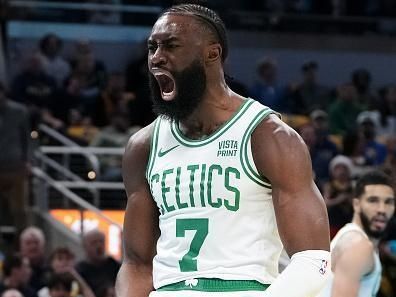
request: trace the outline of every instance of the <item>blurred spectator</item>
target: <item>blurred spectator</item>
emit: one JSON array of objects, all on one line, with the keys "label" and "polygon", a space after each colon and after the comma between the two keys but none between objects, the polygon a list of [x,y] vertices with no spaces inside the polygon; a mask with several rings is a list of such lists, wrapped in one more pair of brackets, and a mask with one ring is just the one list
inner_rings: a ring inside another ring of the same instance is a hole
[{"label": "blurred spectator", "polygon": [[383,164],[386,158],[387,153],[386,146],[376,141],[376,130],[379,125],[379,119],[376,113],[368,111],[364,111],[358,115],[357,119],[357,123],[359,126],[359,130],[361,134],[362,142],[362,146],[363,154],[365,158],[365,165],[373,166],[377,166]]},{"label": "blurred spectator", "polygon": [[72,289],[72,284],[73,280],[72,276],[68,273],[62,273],[60,274],[52,274],[48,282],[48,285],[49,297],[71,297]]},{"label": "blurred spectator", "polygon": [[317,76],[318,66],[315,61],[308,61],[302,65],[301,71],[303,76],[303,80],[296,88],[291,97],[292,99],[290,103],[292,113],[308,115],[312,110],[319,109],[326,110],[329,104],[329,90],[325,87],[319,84]]},{"label": "blurred spectator", "polygon": [[73,78],[69,78],[65,83],[64,88],[60,90],[56,104],[51,107],[51,110],[54,116],[63,122],[67,126],[69,126],[71,122],[71,116],[72,110],[79,113],[80,116],[83,112],[83,108],[80,103],[83,100],[80,97],[80,91],[81,87],[78,80]]},{"label": "blurred spectator", "polygon": [[114,284],[120,265],[114,258],[106,255],[105,250],[105,237],[104,233],[96,229],[84,234],[83,240],[83,244],[86,255],[86,259],[79,262],[76,268],[79,273],[86,281],[93,290],[96,296],[98,295],[98,289],[107,284]]},{"label": "blurred spectator", "polygon": [[[142,127],[136,126],[130,127],[128,114],[124,112],[118,111],[112,115],[111,121],[111,125],[105,127],[98,132],[93,140],[90,145],[98,147],[125,147],[131,135],[138,131]],[[104,156],[100,158],[101,168],[103,168],[102,174],[100,179],[104,181],[122,181],[121,166],[121,156]]]},{"label": "blurred spectator", "polygon": [[89,286],[85,281],[74,268],[75,262],[75,256],[69,248],[65,247],[58,247],[51,253],[50,258],[50,269],[48,277],[47,286],[40,289],[38,293],[38,297],[54,297],[54,292],[51,292],[51,282],[53,283],[54,278],[67,274],[71,278],[72,282],[71,287],[74,297],[78,296],[91,297],[95,297],[94,293]]},{"label": "blurred spectator", "polygon": [[24,297],[20,291],[16,289],[9,289],[5,291],[1,294],[1,297]]},{"label": "blurred spectator", "polygon": [[25,68],[20,74],[15,77],[12,83],[12,99],[25,104],[28,108],[33,129],[37,128],[39,122],[44,121],[57,129],[61,128],[64,124],[54,117],[53,117],[50,111],[51,107],[56,104],[56,100],[57,88],[55,79],[45,73],[42,60],[39,53],[35,53],[28,58]]},{"label": "blurred spectator", "polygon": [[9,256],[5,258],[3,265],[3,270],[4,278],[0,286],[0,294],[9,289],[16,289],[20,291],[24,297],[37,297],[35,290],[29,285],[29,281],[31,277],[32,273],[28,258],[15,254]]},{"label": "blurred spectator", "polygon": [[29,168],[29,151],[30,133],[27,109],[23,106],[6,98],[6,91],[4,86],[0,81],[0,148],[1,152],[0,161],[0,208],[2,212],[0,219],[0,223],[16,227],[22,229],[26,224],[27,196],[27,179]]},{"label": "blurred spectator", "polygon": [[331,160],[329,167],[330,177],[330,181],[323,186],[323,195],[328,211],[331,238],[333,238],[340,228],[342,227],[352,219],[353,211],[352,205],[353,191],[352,177],[353,167],[352,161],[347,156],[339,155]]},{"label": "blurred spectator", "polygon": [[40,289],[45,285],[45,276],[49,268],[46,265],[46,258],[45,245],[46,243],[44,234],[42,230],[34,226],[30,226],[25,228],[20,235],[19,241],[20,245],[20,251],[21,255],[29,260],[33,273],[29,283],[30,285],[36,292]]},{"label": "blurred spectator", "polygon": [[337,87],[337,100],[329,106],[329,113],[330,133],[335,134],[344,134],[348,130],[352,129],[356,127],[356,119],[358,114],[363,110],[357,101],[357,93],[356,89],[353,85],[349,84],[345,84]]},{"label": "blurred spectator", "polygon": [[78,92],[77,96],[79,97],[81,106],[82,112],[92,118],[95,108],[96,103],[101,91],[105,85],[107,77],[106,70],[103,62],[96,59],[91,43],[86,40],[77,41],[75,48],[75,55],[71,62],[72,68],[72,72],[66,84],[67,86],[72,79],[76,85]]},{"label": "blurred spectator", "polygon": [[128,108],[129,102],[130,101],[135,99],[135,94],[131,92],[126,92],[126,83],[124,75],[121,73],[115,72],[110,75],[107,83],[105,88],[101,94],[97,103],[96,111],[93,121],[96,126],[101,127],[109,125],[111,121],[112,116],[116,113],[122,110],[127,112]]},{"label": "blurred spectator", "polygon": [[315,132],[316,138],[316,157],[318,164],[317,164],[315,173],[316,177],[319,187],[321,187],[325,181],[329,180],[329,169],[328,171],[330,160],[333,158],[339,153],[337,146],[329,137],[329,129],[328,116],[326,112],[322,110],[318,109],[311,112],[310,116],[311,122]]},{"label": "blurred spectator", "polygon": [[50,266],[50,272],[51,274],[55,273],[59,274],[62,273],[66,273],[73,269],[75,264],[75,255],[70,249],[66,247],[58,247],[53,250],[49,258]]},{"label": "blurred spectator", "polygon": [[75,109],[71,109],[69,116],[69,126],[67,130],[67,136],[72,138],[75,141],[81,145],[87,145],[92,142],[99,130],[97,127],[93,126],[91,118],[87,116],[82,115],[79,110]]},{"label": "blurred spectator", "polygon": [[254,84],[251,90],[251,94],[254,99],[267,106],[279,112],[288,112],[289,108],[286,101],[286,87],[280,86],[277,80],[277,62],[274,58],[266,57],[259,61],[257,68],[257,73],[259,77],[259,81]]},{"label": "blurred spectator", "polygon": [[353,71],[351,79],[352,83],[355,87],[357,92],[357,102],[361,105],[363,109],[372,109],[376,106],[377,102],[377,96],[373,94],[371,87],[371,82],[372,80],[371,75],[368,70],[364,69],[358,69]]},{"label": "blurred spectator", "polygon": [[70,74],[71,69],[69,63],[60,55],[62,49],[63,43],[61,39],[56,35],[51,33],[44,36],[39,42],[39,46],[44,70],[46,74],[55,79],[58,87],[62,87],[65,80]]},{"label": "blurred spectator", "polygon": [[379,135],[384,136],[396,135],[396,85],[392,85],[387,87],[382,91],[383,95],[381,98],[377,108],[380,113],[380,118]]},{"label": "blurred spectator", "polygon": [[388,137],[385,144],[387,148],[387,157],[384,163],[383,167],[387,174],[391,176],[395,181],[396,179],[396,134]]},{"label": "blurred spectator", "polygon": [[312,162],[312,167],[314,175],[315,181],[319,187],[327,180],[328,174],[324,172],[328,170],[328,165],[332,157],[333,152],[329,152],[328,148],[319,143],[318,140],[317,134],[314,127],[310,124],[306,124],[299,128],[299,133],[305,142],[309,150]]},{"label": "blurred spectator", "polygon": [[352,174],[353,178],[358,178],[359,176],[372,169],[371,166],[367,166],[363,152],[363,143],[361,135],[357,130],[353,129],[348,131],[343,135],[342,140],[342,154],[346,156],[352,160],[354,166]]}]

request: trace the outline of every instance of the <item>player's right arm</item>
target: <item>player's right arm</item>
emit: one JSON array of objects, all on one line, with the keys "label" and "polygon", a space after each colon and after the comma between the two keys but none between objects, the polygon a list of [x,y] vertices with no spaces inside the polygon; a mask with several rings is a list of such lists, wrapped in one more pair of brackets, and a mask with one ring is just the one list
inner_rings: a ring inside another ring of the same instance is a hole
[{"label": "player's right arm", "polygon": [[360,234],[355,233],[347,238],[343,239],[334,250],[333,272],[334,276],[331,297],[344,297],[342,296],[354,297],[358,296],[360,285],[360,281],[363,276],[371,272],[374,267],[374,258],[373,256],[374,248],[372,243]]},{"label": "player's right arm", "polygon": [[124,220],[123,235],[123,246],[124,252],[122,265],[118,274],[116,284],[116,292],[118,297],[147,297],[153,289],[152,272],[152,261],[155,254],[155,247],[159,235],[158,218],[159,214],[158,209],[153,201],[145,175],[150,149],[150,145],[152,130],[152,125],[144,128],[131,137],[128,143],[124,154],[122,167],[124,183],[128,199]]}]

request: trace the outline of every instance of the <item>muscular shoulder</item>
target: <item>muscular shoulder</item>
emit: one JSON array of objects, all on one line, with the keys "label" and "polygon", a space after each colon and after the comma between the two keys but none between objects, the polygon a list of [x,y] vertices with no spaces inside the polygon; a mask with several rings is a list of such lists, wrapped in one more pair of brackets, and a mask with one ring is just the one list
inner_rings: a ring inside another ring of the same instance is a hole
[{"label": "muscular shoulder", "polygon": [[288,178],[312,178],[311,173],[311,163],[308,150],[304,142],[295,130],[294,130],[275,115],[270,115],[259,124],[252,134],[252,151],[254,160],[259,172],[268,178],[273,184],[284,180],[286,173]]},{"label": "muscular shoulder", "polygon": [[141,129],[132,135],[128,141],[125,152],[125,154],[130,155],[128,154],[133,153],[136,151],[142,150],[149,151],[150,147],[150,144],[153,131],[154,123],[151,123],[151,124]]},{"label": "muscular shoulder", "polygon": [[150,124],[150,125],[143,128],[131,136],[126,146],[125,152],[123,158],[122,166],[123,178],[128,193],[128,188],[133,188],[137,183],[141,183],[145,178],[145,173],[149,155],[150,151],[150,145],[153,131],[154,123]]},{"label": "muscular shoulder", "polygon": [[374,247],[371,241],[359,231],[349,231],[340,237],[335,247],[337,249],[341,251],[358,249],[362,249],[364,251],[368,252],[372,252],[374,251]]},{"label": "muscular shoulder", "polygon": [[373,256],[374,250],[374,246],[369,239],[359,232],[355,231],[352,231],[345,234],[338,240],[337,245],[333,248],[332,255],[333,266],[336,268],[338,266],[348,267],[348,266],[352,265],[356,267],[361,267],[361,274],[363,275],[370,272],[374,266],[374,260]]}]

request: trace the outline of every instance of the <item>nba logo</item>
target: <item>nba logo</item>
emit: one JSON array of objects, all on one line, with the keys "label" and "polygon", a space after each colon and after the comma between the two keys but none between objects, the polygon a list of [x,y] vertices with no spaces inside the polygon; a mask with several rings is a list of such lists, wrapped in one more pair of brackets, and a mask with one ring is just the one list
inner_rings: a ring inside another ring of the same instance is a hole
[{"label": "nba logo", "polygon": [[327,260],[322,260],[321,266],[319,270],[319,271],[323,276],[326,272],[326,269],[328,264]]}]

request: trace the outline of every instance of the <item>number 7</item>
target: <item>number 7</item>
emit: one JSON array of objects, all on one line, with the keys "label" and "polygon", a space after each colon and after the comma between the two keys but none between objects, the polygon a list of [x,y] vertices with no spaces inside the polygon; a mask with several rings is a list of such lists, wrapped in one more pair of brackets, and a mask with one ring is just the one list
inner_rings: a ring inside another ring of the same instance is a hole
[{"label": "number 7", "polygon": [[195,259],[198,255],[202,246],[204,241],[208,234],[208,219],[201,218],[197,219],[176,219],[176,237],[185,237],[185,230],[197,230],[191,242],[190,247],[188,251],[182,258],[179,262],[180,269],[182,272],[197,271],[197,260]]}]

